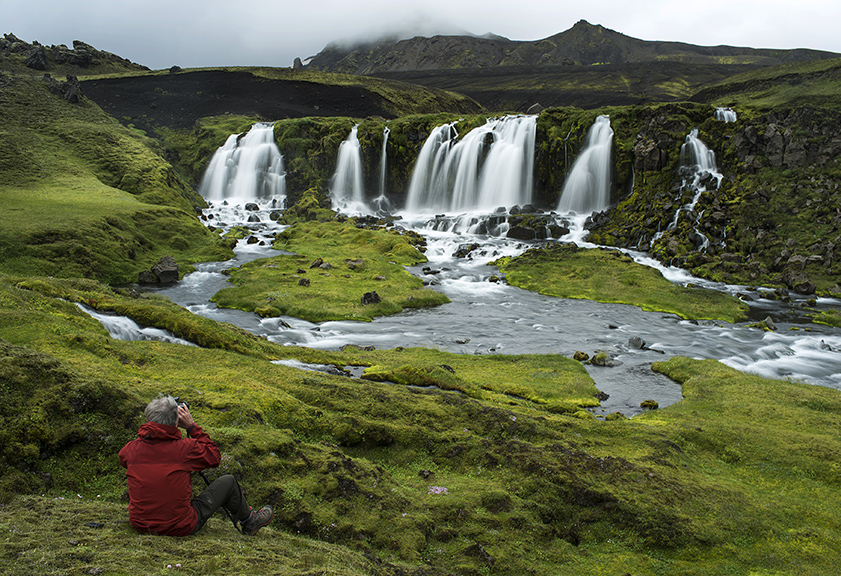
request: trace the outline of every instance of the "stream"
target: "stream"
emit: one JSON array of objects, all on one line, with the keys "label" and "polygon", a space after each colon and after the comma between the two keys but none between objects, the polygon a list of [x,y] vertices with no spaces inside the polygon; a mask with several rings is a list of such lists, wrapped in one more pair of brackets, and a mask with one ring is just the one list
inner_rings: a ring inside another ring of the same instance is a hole
[{"label": "stream", "polygon": [[[253,313],[218,308],[208,300],[227,284],[223,270],[257,259],[285,253],[270,247],[272,235],[283,228],[269,219],[270,202],[261,200],[259,211],[248,211],[233,202],[215,203],[205,213],[216,227],[248,226],[261,243],[239,242],[233,260],[198,264],[197,270],[171,286],[157,287],[137,286],[140,290],[157,292],[198,315],[233,324],[277,343],[335,351],[347,344],[383,348],[424,346],[462,354],[560,354],[571,357],[577,350],[592,355],[603,349],[612,357],[614,366],[585,366],[599,389],[609,396],[596,411],[597,416],[618,411],[629,417],[642,412],[640,401],[653,398],[662,408],[682,399],[681,386],[650,370],[651,363],[675,356],[716,359],[734,368],[772,378],[796,380],[841,389],[841,330],[809,323],[803,308],[807,298],[793,295],[791,304],[766,299],[745,287],[718,285],[689,276],[683,270],[661,266],[643,253],[630,253],[638,262],[658,268],[669,280],[735,293],[751,294],[751,321],[771,317],[778,330],[770,332],[720,321],[686,321],[672,314],[643,311],[637,307],[545,296],[490,280],[499,271],[487,263],[502,256],[512,256],[538,244],[500,237],[437,231],[426,228],[426,219],[398,221],[398,225],[418,231],[427,239],[427,263],[407,269],[450,298],[451,303],[435,307],[409,310],[369,322],[336,321],[313,323],[291,317],[262,319]],[[453,256],[461,244],[479,243],[466,259]],[[818,299],[815,309],[841,305],[837,299]],[[632,345],[636,338],[644,340],[644,348]],[[582,245],[590,246],[578,238],[569,237]],[[424,267],[437,273],[424,273]]]}]

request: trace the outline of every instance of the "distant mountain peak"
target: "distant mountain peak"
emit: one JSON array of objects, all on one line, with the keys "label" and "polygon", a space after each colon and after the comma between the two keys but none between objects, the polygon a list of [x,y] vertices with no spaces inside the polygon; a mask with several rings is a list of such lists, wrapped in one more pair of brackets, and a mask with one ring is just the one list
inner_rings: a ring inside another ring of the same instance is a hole
[{"label": "distant mountain peak", "polygon": [[514,67],[608,64],[675,61],[687,64],[745,64],[766,65],[838,57],[835,53],[801,49],[783,50],[740,48],[729,46],[703,47],[685,43],[640,40],[582,19],[565,31],[544,39],[533,41],[515,41],[490,33],[478,37],[468,33],[405,37],[394,35],[378,41],[359,43],[352,47],[330,44],[317,55],[308,60],[307,68],[334,72],[373,75],[378,73],[475,68]]}]

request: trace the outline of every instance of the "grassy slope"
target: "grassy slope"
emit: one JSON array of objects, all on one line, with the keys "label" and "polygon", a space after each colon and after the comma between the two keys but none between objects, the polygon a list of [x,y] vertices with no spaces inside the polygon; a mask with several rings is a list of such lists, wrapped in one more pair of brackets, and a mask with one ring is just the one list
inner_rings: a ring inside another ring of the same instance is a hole
[{"label": "grassy slope", "polygon": [[839,104],[837,96],[841,78],[841,59],[829,59],[810,62],[789,64],[762,69],[733,76],[721,82],[705,88],[693,96],[693,100],[709,102],[721,105],[760,110],[771,110],[778,107],[789,108],[799,106],[816,106],[839,110]]},{"label": "grassy slope", "polygon": [[[631,420],[597,421],[579,408],[593,402],[594,386],[578,363],[556,356],[501,356],[467,357],[425,350],[323,352],[275,345],[233,328],[198,318],[162,299],[125,296],[90,281],[1,279],[0,286],[0,376],[5,398],[2,427],[4,500],[21,491],[44,497],[16,498],[0,510],[4,539],[2,562],[17,573],[62,574],[99,567],[112,574],[151,573],[177,562],[199,573],[342,572],[336,565],[349,561],[351,574],[395,574],[392,564],[465,574],[521,574],[525,573],[636,574],[833,574],[841,528],[832,511],[840,504],[835,464],[840,448],[837,425],[841,396],[837,390],[750,377],[711,361],[674,359],[654,367],[684,384],[685,401]],[[202,536],[186,539],[154,538],[137,535],[125,525],[124,483],[114,454],[135,433],[144,401],[162,389],[189,399],[197,419],[223,447],[223,470],[241,475],[255,503],[272,502],[278,518],[254,540],[240,540],[220,516]],[[111,340],[98,323],[73,306],[74,301],[120,311],[202,341],[206,348]],[[312,362],[366,365],[372,378],[388,375],[398,384],[304,372],[269,362],[283,357]],[[127,539],[148,550],[146,554],[125,553]],[[65,519],[65,530],[54,533],[54,515]],[[102,530],[83,526],[88,521],[104,522]]]},{"label": "grassy slope", "polygon": [[231,251],[196,219],[194,207],[204,203],[157,153],[151,141],[119,124],[86,99],[75,106],[50,93],[42,80],[15,77],[0,90],[0,193],[4,209],[0,215],[0,270],[10,273],[93,277],[116,283],[135,280],[139,271],[148,268],[162,256],[169,253],[184,264],[201,260],[227,258]]},{"label": "grassy slope", "polygon": [[729,295],[709,290],[685,288],[674,285],[654,269],[634,263],[631,258],[611,250],[581,250],[572,245],[554,245],[547,248],[530,250],[517,257],[500,263],[500,268],[510,284],[553,296],[567,298],[585,298],[603,302],[637,305],[645,310],[674,313],[686,319],[717,319],[736,322],[747,318],[748,305]]},{"label": "grassy slope", "polygon": [[[296,253],[251,262],[231,271],[230,280],[235,286],[219,291],[212,299],[218,306],[256,312],[262,316],[290,315],[315,322],[331,320],[370,320],[374,317],[398,312],[404,309],[441,304],[449,301],[443,294],[423,287],[421,280],[408,273],[403,267],[427,261],[414,245],[417,240],[393,231],[357,229],[354,223],[325,222],[294,226],[281,233],[275,243],[275,247]],[[374,291],[382,298],[379,303],[361,304],[362,295]],[[321,258],[324,264],[313,268],[316,258]]]}]

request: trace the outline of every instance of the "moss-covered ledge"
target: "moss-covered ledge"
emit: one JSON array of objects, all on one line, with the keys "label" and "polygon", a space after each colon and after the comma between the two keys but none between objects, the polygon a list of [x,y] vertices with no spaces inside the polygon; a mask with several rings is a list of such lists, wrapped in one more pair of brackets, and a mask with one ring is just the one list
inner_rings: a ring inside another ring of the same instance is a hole
[{"label": "moss-covered ledge", "polygon": [[506,276],[509,284],[555,297],[594,300],[599,302],[636,305],[644,310],[673,313],[685,319],[737,322],[747,319],[748,306],[736,298],[723,293],[697,288],[680,287],[664,278],[657,270],[636,263],[628,256],[611,249],[582,249],[573,244],[552,244],[542,248],[531,249],[514,258],[504,258],[494,262]]},{"label": "moss-covered ledge", "polygon": [[234,286],[220,291],[210,299],[219,306],[254,312],[264,317],[288,315],[314,322],[333,320],[370,321],[373,317],[397,313],[405,309],[443,304],[450,301],[445,295],[424,287],[422,281],[405,270],[404,266],[425,262],[426,258],[416,245],[421,239],[392,229],[361,229],[352,221],[300,222],[281,233],[275,243],[275,247],[296,253],[257,260],[230,271],[230,281]]}]

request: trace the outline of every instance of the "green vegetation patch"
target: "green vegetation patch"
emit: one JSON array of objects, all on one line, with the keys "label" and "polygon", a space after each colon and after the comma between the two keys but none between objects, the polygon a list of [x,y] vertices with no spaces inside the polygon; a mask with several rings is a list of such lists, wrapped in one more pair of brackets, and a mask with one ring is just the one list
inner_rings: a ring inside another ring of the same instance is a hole
[{"label": "green vegetation patch", "polygon": [[195,207],[205,204],[159,155],[154,142],[122,126],[86,99],[74,105],[49,92],[44,80],[15,77],[0,93],[0,201],[4,208],[0,215],[0,271],[13,274],[91,277],[114,283],[136,281],[139,271],[149,269],[161,256],[172,255],[187,271],[192,262],[230,258],[230,245],[208,231],[195,216]]},{"label": "green vegetation patch", "polygon": [[604,302],[636,305],[645,310],[674,313],[686,319],[716,319],[735,322],[747,318],[748,306],[732,296],[708,290],[676,286],[667,280],[656,270],[636,263],[629,257],[615,250],[601,249],[581,249],[573,244],[554,244],[544,248],[529,250],[517,257],[496,262],[510,284],[544,294],[564,298],[584,298]]},{"label": "green vegetation patch", "polygon": [[368,321],[377,316],[397,313],[404,309],[443,304],[450,301],[445,295],[423,287],[422,281],[405,270],[404,266],[425,262],[427,258],[416,248],[417,238],[394,229],[373,230],[357,228],[352,221],[343,223],[332,221],[299,223],[283,231],[276,239],[275,247],[297,253],[257,260],[230,271],[230,281],[235,286],[219,291],[212,299],[218,306],[251,311],[265,317],[289,315],[315,322],[340,319]]},{"label": "green vegetation patch", "polygon": [[[421,574],[433,570],[462,574],[605,573],[719,575],[748,572],[834,574],[841,532],[837,464],[841,446],[834,423],[841,412],[841,393],[835,390],[750,376],[711,361],[673,359],[654,368],[683,384],[685,401],[629,420],[582,420],[552,405],[592,402],[593,384],[579,365],[559,356],[464,356],[423,349],[317,351],[274,344],[227,325],[199,319],[163,299],[112,289],[90,280],[0,278],[0,385],[5,401],[0,414],[3,454],[0,467],[0,524],[6,537],[1,559],[10,574],[83,572],[158,573],[168,564],[207,573],[247,569],[260,576],[288,566],[291,574],[321,570],[355,574]],[[220,515],[194,538],[176,539],[139,535],[127,526],[124,475],[115,454],[137,432],[144,404],[162,390],[187,399],[197,420],[221,446],[222,466],[209,474],[231,472],[241,478],[253,503],[273,505],[275,521],[246,543]],[[153,342],[116,340],[72,302],[79,301],[103,311],[113,309],[204,342],[205,348]],[[283,358],[313,363],[368,366],[371,374],[396,376],[383,382],[299,370],[271,362]]]}]

